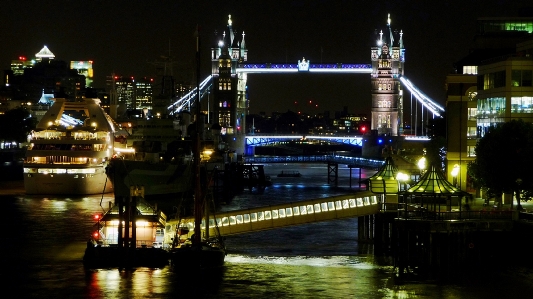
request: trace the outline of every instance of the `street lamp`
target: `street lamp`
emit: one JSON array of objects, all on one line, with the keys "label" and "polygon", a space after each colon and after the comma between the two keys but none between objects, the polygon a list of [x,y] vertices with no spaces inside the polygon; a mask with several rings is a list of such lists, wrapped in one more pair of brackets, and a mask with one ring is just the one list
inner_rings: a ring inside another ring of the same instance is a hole
[{"label": "street lamp", "polygon": [[420,177],[423,174],[427,166],[426,163],[426,159],[427,158],[423,157],[422,158],[421,157],[417,163],[417,165],[420,170]]},{"label": "street lamp", "polygon": [[[517,199],[517,210],[521,210],[522,209],[520,201],[520,195],[521,191],[520,186],[522,183],[523,182],[521,178],[517,178],[516,180],[517,188],[518,186],[517,191],[516,197]],[[511,210],[513,207],[513,202],[511,199]]]},{"label": "street lamp", "polygon": [[457,187],[457,177],[459,173],[460,170],[460,166],[457,164],[455,164],[452,169],[451,174],[453,178],[453,186],[456,187]]},{"label": "street lamp", "polygon": [[403,189],[405,192],[406,188],[406,182],[408,181],[409,177],[407,174],[400,172],[398,172],[396,176],[396,179],[404,186]]}]

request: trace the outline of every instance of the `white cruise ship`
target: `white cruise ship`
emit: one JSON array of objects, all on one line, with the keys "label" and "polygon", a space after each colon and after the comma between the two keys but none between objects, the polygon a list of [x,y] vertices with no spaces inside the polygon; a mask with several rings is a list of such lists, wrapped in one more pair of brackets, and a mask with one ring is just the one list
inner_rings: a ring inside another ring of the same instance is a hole
[{"label": "white cruise ship", "polygon": [[82,195],[108,193],[113,191],[112,184],[107,178],[106,167],[113,154],[113,149],[115,126],[110,116],[105,113],[99,104],[100,99],[86,99],[82,102],[70,102],[58,98],[39,122],[32,133],[30,145],[27,150],[24,165],[24,186],[27,194],[73,194]]}]

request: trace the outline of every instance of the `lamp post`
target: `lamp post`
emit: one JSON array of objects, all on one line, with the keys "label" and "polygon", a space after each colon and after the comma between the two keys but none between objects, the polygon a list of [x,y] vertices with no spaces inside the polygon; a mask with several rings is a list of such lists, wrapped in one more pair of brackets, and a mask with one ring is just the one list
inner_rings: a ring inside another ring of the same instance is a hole
[{"label": "lamp post", "polygon": [[[517,210],[521,210],[520,198],[520,194],[521,190],[520,187],[522,183],[522,179],[521,178],[517,178],[516,180],[517,188],[516,194],[517,204]],[[513,202],[511,199],[511,210],[513,207]]]},{"label": "lamp post", "polygon": [[451,174],[453,178],[453,186],[456,187],[457,187],[457,177],[459,173],[460,170],[460,166],[457,164],[455,164],[452,169]]},{"label": "lamp post", "polygon": [[423,157],[422,158],[421,157],[417,163],[417,165],[420,170],[420,177],[423,174],[427,166],[426,163],[426,159],[427,158]]},{"label": "lamp post", "polygon": [[398,172],[396,176],[396,179],[400,182],[400,190],[402,190],[402,188],[401,186],[403,186],[403,191],[407,190],[406,189],[406,183],[408,179],[408,175],[404,173],[400,172]]}]

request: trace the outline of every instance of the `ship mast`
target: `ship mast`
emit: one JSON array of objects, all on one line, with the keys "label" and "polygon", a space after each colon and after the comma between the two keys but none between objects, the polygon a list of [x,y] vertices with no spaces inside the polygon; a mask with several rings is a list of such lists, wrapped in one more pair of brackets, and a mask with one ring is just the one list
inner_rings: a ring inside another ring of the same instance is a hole
[{"label": "ship mast", "polygon": [[196,38],[196,51],[197,83],[197,95],[195,103],[196,107],[195,140],[194,163],[195,178],[194,207],[194,215],[195,219],[193,245],[199,245],[201,242],[201,231],[202,209],[202,201],[200,171],[200,123],[200,53],[200,40],[199,27],[197,26],[195,34]]}]

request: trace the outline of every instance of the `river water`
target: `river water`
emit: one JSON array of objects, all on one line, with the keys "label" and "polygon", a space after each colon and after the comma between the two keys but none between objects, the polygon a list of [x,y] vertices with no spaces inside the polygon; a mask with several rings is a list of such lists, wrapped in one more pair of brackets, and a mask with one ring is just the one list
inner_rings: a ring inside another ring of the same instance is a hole
[{"label": "river water", "polygon": [[[501,272],[452,283],[420,282],[399,282],[394,277],[395,270],[387,257],[374,257],[372,245],[357,242],[357,219],[336,220],[227,237],[228,254],[224,267],[215,273],[198,272],[189,270],[173,271],[168,267],[160,269],[140,268],[131,270],[113,269],[85,270],[81,262],[85,246],[93,225],[92,216],[113,201],[112,194],[81,197],[56,197],[28,196],[21,194],[0,196],[3,211],[2,224],[3,229],[0,280],[7,298],[179,298],[183,297],[202,298],[531,298],[533,293],[533,270],[516,267]],[[229,210],[344,194],[358,188],[356,177],[350,186],[347,168],[339,169],[339,189],[328,185],[326,165],[322,164],[265,165],[265,173],[272,176],[273,184],[262,194],[255,194],[245,191],[220,209]],[[277,178],[276,174],[281,170],[300,170],[302,178]],[[3,193],[17,193],[6,189],[20,187],[21,181],[4,184]],[[370,176],[373,172],[363,171],[363,178]],[[527,259],[530,254],[516,251]]]}]

